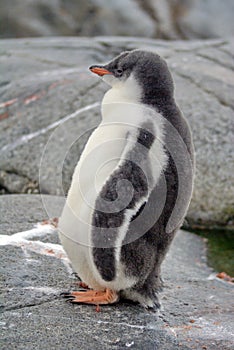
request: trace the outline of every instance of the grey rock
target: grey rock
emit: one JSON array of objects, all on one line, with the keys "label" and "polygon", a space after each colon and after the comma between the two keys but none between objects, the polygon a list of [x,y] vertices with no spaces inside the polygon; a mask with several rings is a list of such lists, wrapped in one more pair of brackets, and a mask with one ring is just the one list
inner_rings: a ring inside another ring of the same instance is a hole
[{"label": "grey rock", "polygon": [[78,0],[52,0],[48,1],[42,0],[10,0],[6,1],[2,0],[0,2],[1,9],[0,18],[0,37],[5,38],[24,37],[47,36],[77,36],[117,35],[165,39],[217,38],[231,36],[234,34],[233,13],[233,0],[228,0],[223,1],[215,0],[166,0],[162,1],[158,0],[121,0],[117,1],[93,0],[86,1]]},{"label": "grey rock", "polygon": [[174,40],[184,38],[184,34],[179,30],[178,24],[183,16],[184,12],[188,11],[190,6],[190,0],[167,0],[163,1],[157,0],[137,0],[141,5],[142,9],[153,19],[155,24],[156,24],[154,37],[157,38]]},{"label": "grey rock", "polygon": [[[23,232],[16,241],[15,234],[20,231],[31,230],[34,224],[48,218],[43,200],[46,198],[54,215],[59,217],[61,210],[61,197],[33,195],[7,195],[0,197],[0,207],[6,209],[0,219],[1,279],[1,335],[0,339],[1,349],[103,349],[142,349],[175,350],[200,349],[205,348],[213,350],[219,349],[228,350],[233,348],[233,319],[231,313],[233,286],[214,277],[213,271],[206,264],[206,249],[204,241],[200,238],[184,231],[179,231],[163,265],[163,274],[165,286],[161,296],[162,309],[157,313],[150,312],[137,305],[123,302],[110,306],[102,306],[100,312],[95,312],[95,307],[86,305],[71,305],[59,296],[61,292],[76,289],[76,280],[63,255],[54,253],[59,248],[56,230],[49,232],[42,228],[37,233],[29,231]],[[4,243],[3,238],[10,239]]]},{"label": "grey rock", "polygon": [[89,29],[87,34],[87,20],[83,18],[84,25],[81,30],[81,35],[114,35],[148,37],[153,37],[155,32],[155,27],[156,25],[151,17],[139,7],[137,1],[131,0],[119,0],[118,2],[114,0],[109,0],[108,2],[104,0],[92,0],[91,2],[93,7],[97,9],[92,21],[88,23]]},{"label": "grey rock", "polygon": [[233,20],[234,4],[232,0],[226,0],[222,1],[216,0],[210,0],[206,1],[200,0],[187,0],[183,3],[186,3],[185,10],[177,21],[177,25],[180,32],[182,36],[187,39],[202,38],[206,39],[209,38],[219,38],[232,36],[234,32],[234,24]]},{"label": "grey rock", "polygon": [[49,36],[68,35],[92,36],[97,35],[116,35],[143,36],[150,37],[154,36],[155,28],[155,24],[152,18],[140,8],[136,1],[132,0],[115,1],[95,0],[84,1],[70,0],[54,0],[50,1],[40,0],[20,1],[14,0],[10,0],[1,4],[1,13],[0,17],[1,23],[1,31],[0,36],[5,37]]},{"label": "grey rock", "polygon": [[5,234],[10,235],[18,231],[21,231],[32,228],[33,225],[39,222],[43,222],[45,220],[59,216],[63,207],[65,200],[62,196],[38,195],[23,195],[6,195],[0,196],[1,227],[1,234]]},{"label": "grey rock", "polygon": [[142,4],[142,8],[152,17],[157,25],[155,35],[156,38],[169,39],[195,39],[200,38],[204,39],[229,37],[233,36],[234,30],[234,25],[232,17],[234,9],[234,4],[232,0],[226,0],[221,2],[218,0],[209,0],[205,1],[201,0],[167,0],[163,1],[157,0],[137,0]]},{"label": "grey rock", "polygon": [[156,51],[166,59],[172,72],[176,86],[176,97],[179,105],[190,123],[194,138],[197,162],[197,168],[194,192],[187,219],[190,226],[233,226],[233,194],[234,189],[233,164],[233,111],[234,107],[233,92],[233,62],[234,44],[233,40],[218,41],[172,42],[115,37],[102,37],[94,39],[60,38],[6,40],[1,41],[0,63],[2,68],[0,91],[1,100],[0,107],[0,165],[1,171],[0,182],[3,192],[38,192],[59,195],[67,194],[73,171],[87,138],[100,121],[100,102],[108,87],[88,72],[89,65],[107,61],[125,49],[142,48]]}]

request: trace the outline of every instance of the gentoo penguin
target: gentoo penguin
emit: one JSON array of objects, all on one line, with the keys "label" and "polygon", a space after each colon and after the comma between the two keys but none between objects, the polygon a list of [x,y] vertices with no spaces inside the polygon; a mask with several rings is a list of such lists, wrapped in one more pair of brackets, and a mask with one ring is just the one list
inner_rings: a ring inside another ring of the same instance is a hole
[{"label": "gentoo penguin", "polygon": [[128,299],[139,303],[145,307],[156,309],[160,306],[157,294],[161,287],[160,267],[175,233],[182,223],[190,201],[193,185],[194,163],[194,152],[190,130],[174,99],[174,90],[172,78],[166,63],[160,56],[155,53],[136,49],[136,50],[123,52],[106,65],[92,65],[89,70],[98,75],[111,87],[104,96],[101,109],[103,119],[90,137],[75,169],[65,205],[59,223],[59,233],[61,241],[74,269],[87,289],[66,294],[73,303],[106,304],[117,302],[121,298]]}]

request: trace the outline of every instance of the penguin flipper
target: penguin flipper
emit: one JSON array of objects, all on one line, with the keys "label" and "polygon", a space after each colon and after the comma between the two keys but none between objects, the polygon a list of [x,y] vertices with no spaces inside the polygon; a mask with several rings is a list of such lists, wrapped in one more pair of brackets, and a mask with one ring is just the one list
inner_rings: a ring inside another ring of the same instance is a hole
[{"label": "penguin flipper", "polygon": [[137,216],[141,207],[145,204],[153,186],[149,186],[151,179],[151,168],[149,158],[149,152],[154,140],[154,135],[149,130],[153,130],[153,126],[150,121],[147,125],[143,124],[139,126],[138,130],[127,135],[127,142],[118,164],[102,188],[96,200],[92,223],[92,253],[94,264],[99,273],[104,281],[110,282],[117,278],[117,274],[118,264],[120,260],[119,248],[122,244],[127,233],[131,220]]}]

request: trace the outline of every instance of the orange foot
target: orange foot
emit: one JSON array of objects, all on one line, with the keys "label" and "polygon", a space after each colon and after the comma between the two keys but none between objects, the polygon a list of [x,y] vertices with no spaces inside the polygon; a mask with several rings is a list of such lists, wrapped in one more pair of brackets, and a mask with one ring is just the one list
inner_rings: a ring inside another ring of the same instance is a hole
[{"label": "orange foot", "polygon": [[63,296],[69,298],[68,301],[72,303],[77,303],[92,304],[96,305],[103,304],[111,304],[117,302],[119,299],[119,295],[114,291],[110,289],[106,289],[105,291],[100,291],[90,290],[79,292],[73,291],[75,292],[67,293],[63,293]]}]

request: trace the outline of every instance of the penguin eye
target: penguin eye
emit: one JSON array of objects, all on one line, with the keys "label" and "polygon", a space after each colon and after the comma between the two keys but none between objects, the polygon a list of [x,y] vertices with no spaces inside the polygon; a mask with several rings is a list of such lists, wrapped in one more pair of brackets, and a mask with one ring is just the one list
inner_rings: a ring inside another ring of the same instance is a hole
[{"label": "penguin eye", "polygon": [[118,76],[122,76],[123,72],[123,70],[119,68],[120,69],[116,69],[116,72]]}]

